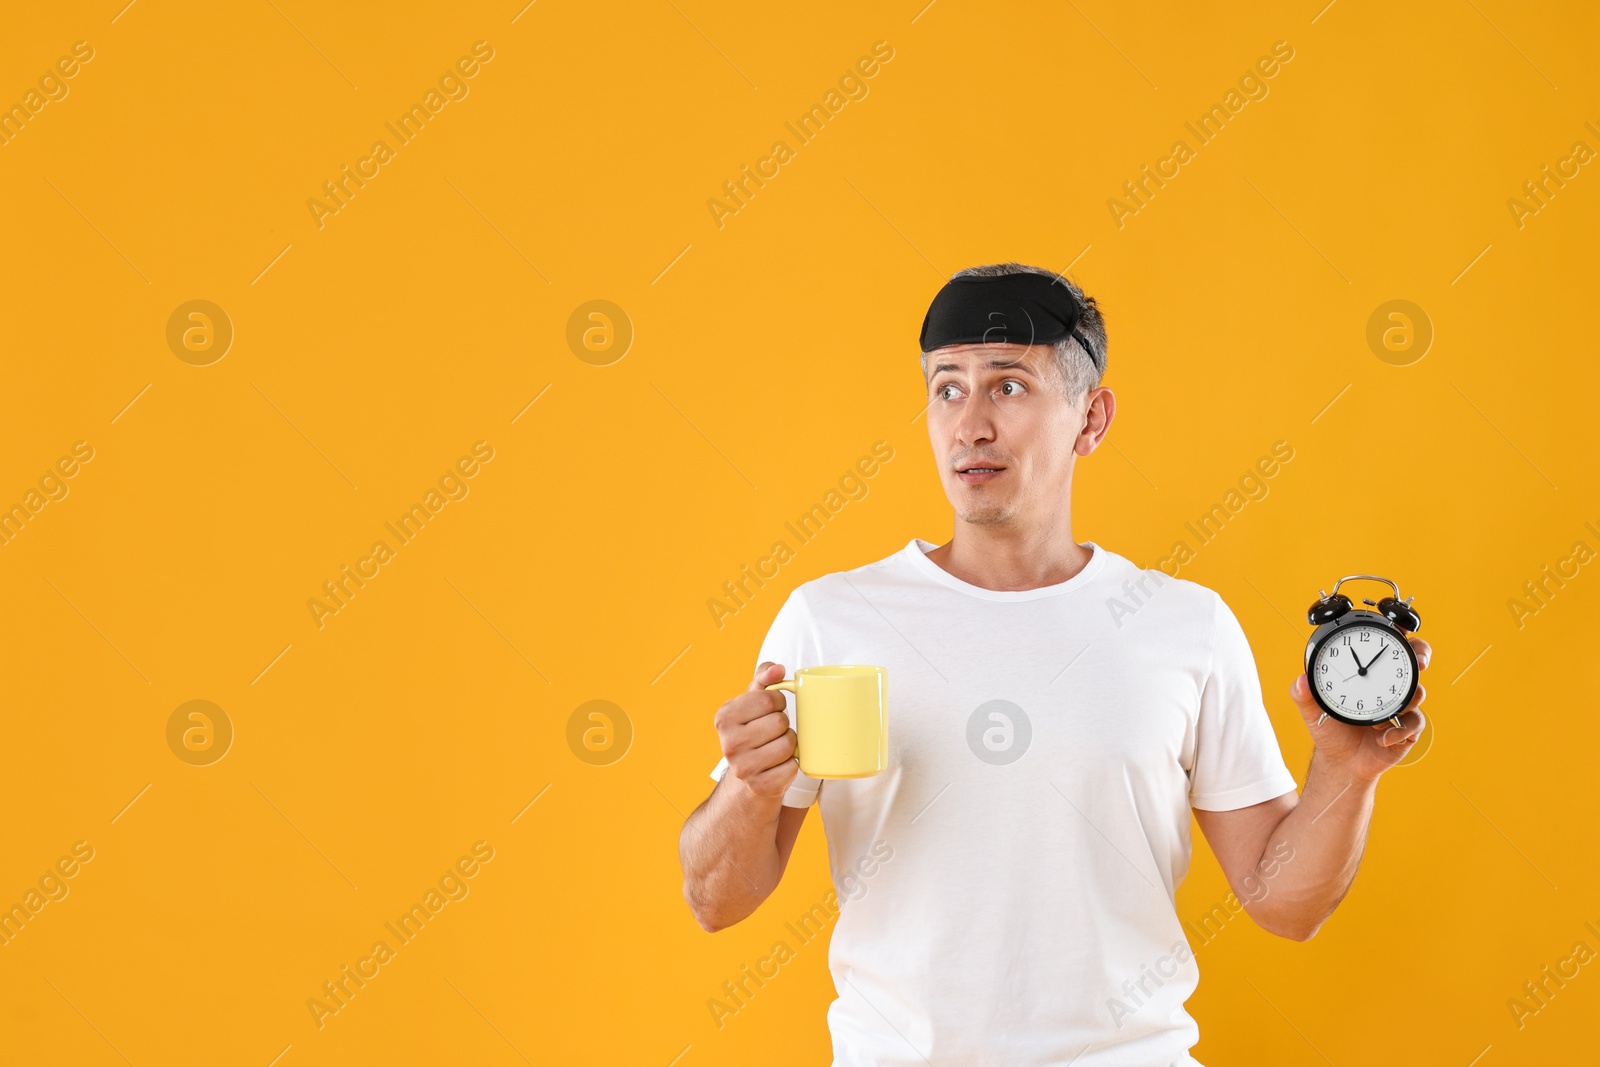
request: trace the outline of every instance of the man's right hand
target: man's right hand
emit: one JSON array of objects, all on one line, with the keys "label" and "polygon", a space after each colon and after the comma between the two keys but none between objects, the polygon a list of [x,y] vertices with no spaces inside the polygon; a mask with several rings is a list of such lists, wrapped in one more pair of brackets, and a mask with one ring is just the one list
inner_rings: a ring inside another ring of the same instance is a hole
[{"label": "man's right hand", "polygon": [[779,884],[809,808],[783,806],[783,795],[799,773],[796,732],[789,725],[784,691],[769,691],[764,687],[784,679],[784,666],[763,661],[747,690],[724,703],[715,713],[714,724],[727,766],[710,796],[687,818],[678,843],[684,875],[684,895],[696,919],[707,932],[723,929],[751,915]]},{"label": "man's right hand", "polygon": [[714,722],[724,757],[728,760],[727,773],[731,773],[756,795],[779,800],[798,773],[797,736],[785,712],[785,696],[782,690],[766,690],[765,686],[782,680],[786,674],[783,665],[764,661],[758,668],[748,690],[724,703],[715,713]]}]

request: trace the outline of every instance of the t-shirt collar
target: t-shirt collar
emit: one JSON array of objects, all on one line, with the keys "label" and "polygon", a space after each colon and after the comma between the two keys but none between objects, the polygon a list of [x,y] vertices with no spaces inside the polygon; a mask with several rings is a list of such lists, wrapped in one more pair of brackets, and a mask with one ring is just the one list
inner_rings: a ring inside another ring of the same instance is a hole
[{"label": "t-shirt collar", "polygon": [[1108,552],[1092,540],[1081,543],[1092,552],[1091,558],[1079,572],[1063,582],[1031,589],[1017,590],[994,590],[971,584],[950,573],[927,557],[926,553],[938,546],[915,536],[908,543],[903,552],[911,566],[928,578],[952,589],[980,599],[1004,602],[1028,601],[1065,594],[1087,584],[1104,565]]}]

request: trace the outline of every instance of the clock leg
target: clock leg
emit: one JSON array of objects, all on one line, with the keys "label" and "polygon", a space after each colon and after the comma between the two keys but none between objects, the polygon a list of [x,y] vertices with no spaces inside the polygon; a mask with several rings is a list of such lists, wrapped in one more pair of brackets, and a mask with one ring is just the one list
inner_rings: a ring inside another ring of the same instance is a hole
[{"label": "clock leg", "polygon": [[1329,717],[1327,712],[1325,710],[1320,716],[1315,725],[1319,726]]},{"label": "clock leg", "polygon": [[1389,721],[1396,727],[1401,727],[1402,724],[1397,716],[1392,716]]}]

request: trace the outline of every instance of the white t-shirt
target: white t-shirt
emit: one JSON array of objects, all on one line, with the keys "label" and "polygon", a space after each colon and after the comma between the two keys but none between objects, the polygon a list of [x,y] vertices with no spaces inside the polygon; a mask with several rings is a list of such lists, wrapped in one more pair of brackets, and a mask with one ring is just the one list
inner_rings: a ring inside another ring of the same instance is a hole
[{"label": "white t-shirt", "polygon": [[1252,654],[1240,625],[1220,596],[1204,586],[1143,569],[1090,541],[1091,561],[1069,581],[1026,591],[996,591],[965,583],[926,558],[933,544],[915,537],[905,548],[873,564],[807,581],[791,593],[773,622],[758,658],[785,665],[870,664],[887,667],[889,765],[878,776],[822,781],[799,773],[782,800],[791,807],[820,802],[839,911],[828,963],[838,995],[827,1011],[836,1067],[1072,1064],[1076,1067],[1191,1067],[1199,1028],[1183,1007],[1199,976],[1173,901],[1191,859],[1190,807],[1227,811],[1295,791],[1265,709]]}]

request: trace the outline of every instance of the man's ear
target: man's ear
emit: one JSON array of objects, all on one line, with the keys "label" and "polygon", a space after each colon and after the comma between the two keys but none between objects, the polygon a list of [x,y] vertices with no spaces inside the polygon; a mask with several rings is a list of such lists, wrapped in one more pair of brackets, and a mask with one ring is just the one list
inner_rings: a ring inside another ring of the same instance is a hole
[{"label": "man's ear", "polygon": [[1115,411],[1115,396],[1109,388],[1098,387],[1085,392],[1085,421],[1074,444],[1074,451],[1081,456],[1088,456],[1096,449],[1104,438],[1113,420]]}]

